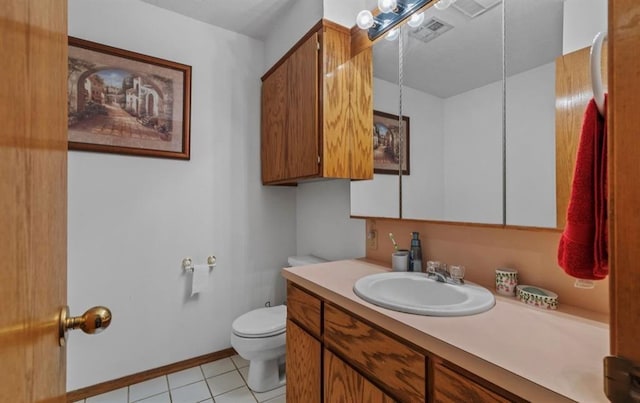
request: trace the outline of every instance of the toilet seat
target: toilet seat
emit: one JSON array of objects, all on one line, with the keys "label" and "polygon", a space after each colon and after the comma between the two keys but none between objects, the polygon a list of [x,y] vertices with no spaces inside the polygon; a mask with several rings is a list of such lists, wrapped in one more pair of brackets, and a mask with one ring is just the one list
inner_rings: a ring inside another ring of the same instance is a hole
[{"label": "toilet seat", "polygon": [[282,305],[272,307],[255,309],[236,318],[232,324],[232,332],[238,336],[249,338],[260,338],[278,335],[286,331],[286,306]]}]

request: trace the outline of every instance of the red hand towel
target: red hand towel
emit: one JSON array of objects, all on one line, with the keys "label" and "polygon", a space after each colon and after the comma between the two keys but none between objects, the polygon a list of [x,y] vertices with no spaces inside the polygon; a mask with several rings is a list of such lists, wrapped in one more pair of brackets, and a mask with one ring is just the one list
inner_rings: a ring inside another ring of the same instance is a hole
[{"label": "red hand towel", "polygon": [[603,279],[608,275],[606,196],[607,191],[606,186],[607,169],[606,164],[606,129],[605,118],[599,114],[595,101],[591,100],[586,109],[583,120],[567,214],[566,224],[558,248],[558,264],[571,276],[583,279]]}]

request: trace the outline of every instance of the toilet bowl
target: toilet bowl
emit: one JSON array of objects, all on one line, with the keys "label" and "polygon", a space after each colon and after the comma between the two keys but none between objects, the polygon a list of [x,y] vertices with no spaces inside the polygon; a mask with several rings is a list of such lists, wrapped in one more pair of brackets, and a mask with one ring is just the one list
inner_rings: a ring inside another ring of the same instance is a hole
[{"label": "toilet bowl", "polygon": [[250,362],[247,383],[250,389],[257,392],[263,392],[274,389],[285,384],[285,375],[284,364],[286,336],[286,305],[257,309],[246,313],[237,318],[232,325],[231,344],[239,355]]},{"label": "toilet bowl", "polygon": [[[286,380],[285,370],[286,336],[286,305],[280,305],[271,307],[255,309],[236,318],[232,324],[231,345],[241,357],[249,361],[249,372],[247,383],[250,389],[256,392],[265,392],[279,387],[285,384]],[[295,256],[288,259],[290,266],[297,266],[325,262],[326,260],[313,256]]]}]

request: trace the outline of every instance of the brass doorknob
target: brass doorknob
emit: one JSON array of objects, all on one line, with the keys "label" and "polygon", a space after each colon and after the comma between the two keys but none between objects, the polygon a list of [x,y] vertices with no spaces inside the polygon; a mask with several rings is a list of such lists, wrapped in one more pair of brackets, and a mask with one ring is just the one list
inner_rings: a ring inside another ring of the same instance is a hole
[{"label": "brass doorknob", "polygon": [[65,306],[60,310],[59,325],[59,340],[60,346],[64,346],[66,344],[67,334],[68,330],[79,329],[88,334],[96,334],[101,332],[109,326],[112,318],[111,312],[108,308],[101,306],[96,306],[89,309],[81,316],[73,317],[69,317],[69,307]]}]

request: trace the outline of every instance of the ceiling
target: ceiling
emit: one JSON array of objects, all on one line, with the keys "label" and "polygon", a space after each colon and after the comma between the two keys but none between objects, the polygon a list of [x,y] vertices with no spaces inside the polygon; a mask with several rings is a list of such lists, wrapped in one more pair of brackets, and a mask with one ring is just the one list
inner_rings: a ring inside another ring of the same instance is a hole
[{"label": "ceiling", "polygon": [[271,28],[274,20],[283,8],[296,0],[141,0],[144,2],[214,25],[258,39],[263,40]]},{"label": "ceiling", "polygon": [[[425,23],[434,17],[454,27],[427,43],[406,35],[403,65],[403,84],[443,99],[502,79],[502,2],[498,0],[457,0],[464,3],[474,2],[488,4],[499,3],[494,7],[474,18],[468,17],[453,6],[441,11],[431,6],[426,12]],[[506,24],[507,75],[515,74],[552,61],[562,53],[563,0],[510,0],[505,3]],[[258,39],[264,40],[279,14],[296,0],[141,0],[147,3],[214,25]],[[381,40],[374,45],[374,76],[390,82],[398,82],[398,41]],[[375,8],[377,0],[363,0],[364,7]]]}]

